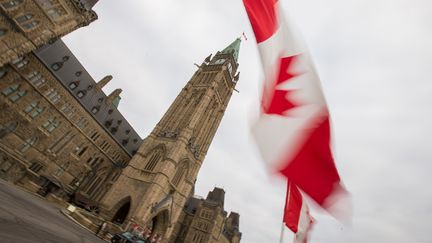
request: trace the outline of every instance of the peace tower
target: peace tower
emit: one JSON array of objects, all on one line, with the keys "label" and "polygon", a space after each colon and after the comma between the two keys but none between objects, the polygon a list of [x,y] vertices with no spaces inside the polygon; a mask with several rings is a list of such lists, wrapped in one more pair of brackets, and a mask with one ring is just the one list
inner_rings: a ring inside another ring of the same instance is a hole
[{"label": "peace tower", "polygon": [[178,221],[187,199],[192,195],[195,182],[203,161],[222,118],[239,77],[237,61],[241,39],[236,39],[233,43],[212,57],[207,57],[194,74],[148,137],[144,139],[143,143],[106,195],[102,199],[102,214],[113,221],[125,225],[132,222],[144,225],[148,225],[166,239],[173,238],[178,232]]}]

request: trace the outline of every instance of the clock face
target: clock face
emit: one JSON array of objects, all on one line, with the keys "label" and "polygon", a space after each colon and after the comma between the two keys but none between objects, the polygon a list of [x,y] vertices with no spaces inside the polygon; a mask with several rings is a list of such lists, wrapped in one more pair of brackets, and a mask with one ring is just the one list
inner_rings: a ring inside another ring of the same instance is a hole
[{"label": "clock face", "polygon": [[220,59],[216,60],[215,64],[223,64],[225,61],[225,59],[221,58],[223,59]]}]

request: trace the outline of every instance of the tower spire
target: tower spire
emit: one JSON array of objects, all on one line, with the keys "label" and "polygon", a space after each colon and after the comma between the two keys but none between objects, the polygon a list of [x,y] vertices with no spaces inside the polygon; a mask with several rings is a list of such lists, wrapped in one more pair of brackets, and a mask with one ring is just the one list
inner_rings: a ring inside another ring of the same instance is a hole
[{"label": "tower spire", "polygon": [[231,53],[233,56],[235,61],[237,62],[239,53],[240,46],[241,40],[241,38],[238,38],[235,40],[221,52],[227,54]]}]

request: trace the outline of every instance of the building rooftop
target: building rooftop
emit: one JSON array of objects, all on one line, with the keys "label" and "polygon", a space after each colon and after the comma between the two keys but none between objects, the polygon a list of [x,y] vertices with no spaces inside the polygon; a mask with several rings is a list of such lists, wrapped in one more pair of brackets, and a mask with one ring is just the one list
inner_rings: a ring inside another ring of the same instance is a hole
[{"label": "building rooftop", "polygon": [[62,40],[57,40],[56,42],[44,46],[34,51],[35,54],[64,86],[81,104],[87,111],[114,139],[131,157],[137,151],[143,140],[124,117],[117,108],[121,91],[120,89],[115,90],[108,97],[102,90],[103,86],[113,77],[107,76],[98,83],[94,80]]}]

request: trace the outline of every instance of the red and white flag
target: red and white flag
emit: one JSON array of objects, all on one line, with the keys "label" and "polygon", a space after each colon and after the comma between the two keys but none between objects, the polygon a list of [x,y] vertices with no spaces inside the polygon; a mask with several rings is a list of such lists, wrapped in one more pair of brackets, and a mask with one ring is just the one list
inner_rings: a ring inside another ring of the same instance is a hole
[{"label": "red and white flag", "polygon": [[286,201],[285,205],[283,223],[284,221],[285,226],[295,233],[294,243],[307,243],[308,234],[311,229],[314,219],[310,216],[309,209],[300,192],[296,186],[292,183],[288,182],[287,186],[287,190]]},{"label": "red and white flag", "polygon": [[280,172],[321,206],[327,209],[333,204],[336,195],[347,193],[342,184],[334,162],[330,146],[330,123],[329,114],[320,84],[320,81],[306,48],[293,28],[287,24],[282,13],[280,3],[276,0],[242,0],[248,15],[256,38],[265,76],[260,115],[253,127],[252,131],[264,161],[269,165],[272,170]]}]

